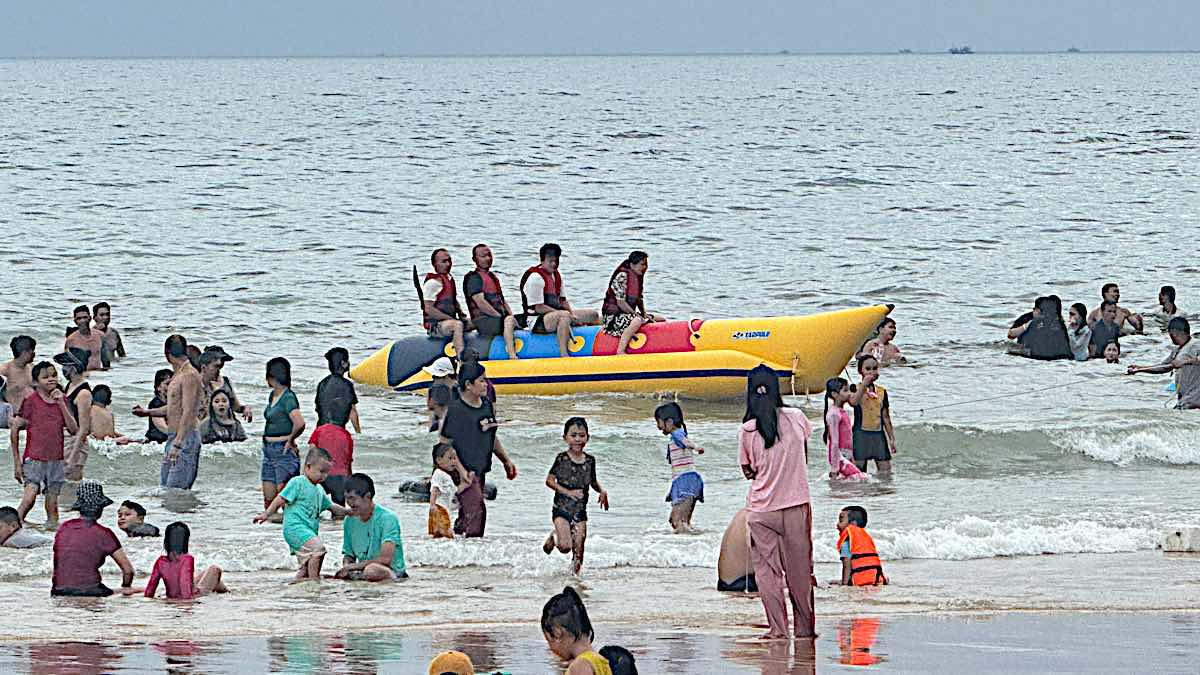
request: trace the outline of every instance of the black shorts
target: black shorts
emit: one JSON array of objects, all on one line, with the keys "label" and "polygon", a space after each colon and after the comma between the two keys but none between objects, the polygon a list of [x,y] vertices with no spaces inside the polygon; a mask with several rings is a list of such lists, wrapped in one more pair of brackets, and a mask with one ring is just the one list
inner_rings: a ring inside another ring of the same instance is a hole
[{"label": "black shorts", "polygon": [[853,434],[853,457],[855,462],[865,462],[870,460],[881,461],[891,461],[892,458],[885,433],[881,431],[869,431],[855,430]]},{"label": "black shorts", "polygon": [[717,590],[721,592],[747,592],[754,593],[758,591],[754,574],[750,574],[741,577],[727,584],[718,579]]},{"label": "black shorts", "polygon": [[546,328],[544,320],[545,315],[539,314],[531,329],[531,332],[537,334],[548,334],[552,332]]},{"label": "black shorts", "polygon": [[93,587],[83,588],[52,588],[51,592],[51,596],[60,597],[108,597],[113,595],[113,591],[103,584],[99,584]]},{"label": "black shorts", "polygon": [[574,525],[578,523],[586,523],[588,519],[587,514],[586,507],[576,510],[571,510],[556,508],[552,508],[552,520],[560,518],[566,520],[569,525]]},{"label": "black shorts", "polygon": [[349,477],[342,475],[330,475],[321,484],[324,490],[331,498],[333,502],[341,506],[345,506],[345,485]]},{"label": "black shorts", "polygon": [[503,330],[505,318],[486,315],[481,315],[476,318],[473,321],[475,327],[481,337],[492,338],[503,334]]}]

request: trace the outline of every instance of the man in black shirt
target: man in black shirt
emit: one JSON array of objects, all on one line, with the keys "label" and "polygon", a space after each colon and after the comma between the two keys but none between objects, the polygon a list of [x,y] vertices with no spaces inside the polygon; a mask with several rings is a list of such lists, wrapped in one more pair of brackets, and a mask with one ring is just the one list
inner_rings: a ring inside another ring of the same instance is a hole
[{"label": "man in black shirt", "polygon": [[349,369],[349,356],[346,348],[336,347],[325,353],[330,374],[319,383],[316,391],[315,406],[318,419],[317,426],[331,423],[343,427],[352,421],[356,432],[361,434],[361,426],[356,407],[357,399],[353,384],[345,376]]},{"label": "man in black shirt", "polygon": [[1116,302],[1107,300],[1102,303],[1100,320],[1092,324],[1092,336],[1089,345],[1090,358],[1097,358],[1102,356],[1105,348],[1110,342],[1117,341],[1122,333],[1118,319],[1118,307]]},{"label": "man in black shirt", "polygon": [[518,469],[508,457],[496,434],[498,426],[492,404],[486,397],[487,387],[484,367],[476,362],[466,362],[459,368],[458,379],[461,396],[450,404],[440,430],[441,442],[453,444],[462,466],[475,475],[475,479],[470,487],[458,495],[460,506],[458,518],[453,530],[468,537],[483,537],[486,524],[486,507],[483,497],[483,487],[486,475],[491,470],[493,454],[504,466],[508,480],[515,480]]},{"label": "man in black shirt", "polygon": [[472,255],[476,267],[464,277],[464,290],[471,319],[480,335],[490,339],[498,335],[503,335],[506,351],[509,359],[516,359],[517,355],[514,345],[514,334],[516,322],[511,309],[505,300],[499,279],[491,269],[493,262],[492,250],[486,244],[478,244],[473,248]]}]

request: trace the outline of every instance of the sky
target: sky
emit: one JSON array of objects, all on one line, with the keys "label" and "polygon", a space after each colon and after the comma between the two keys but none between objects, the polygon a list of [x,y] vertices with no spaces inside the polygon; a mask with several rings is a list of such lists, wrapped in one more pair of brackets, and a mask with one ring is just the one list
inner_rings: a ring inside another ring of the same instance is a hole
[{"label": "sky", "polygon": [[1086,51],[1200,50],[1200,0],[588,0],[199,0],[4,0],[0,5],[0,57],[185,57],[367,55],[693,53],[735,52],[848,52],[943,51],[954,45],[969,44],[978,51],[1061,51],[1072,45]]}]

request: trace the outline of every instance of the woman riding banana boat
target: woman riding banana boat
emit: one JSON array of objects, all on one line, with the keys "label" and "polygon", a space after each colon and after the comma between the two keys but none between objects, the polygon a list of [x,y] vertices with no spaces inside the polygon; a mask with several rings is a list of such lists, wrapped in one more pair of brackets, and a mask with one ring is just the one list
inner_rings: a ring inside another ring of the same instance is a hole
[{"label": "woman riding banana boat", "polygon": [[499,276],[492,271],[493,253],[484,243],[471,249],[475,267],[462,280],[467,312],[462,311],[450,253],[440,248],[431,255],[433,270],[421,278],[413,271],[427,335],[404,338],[391,342],[351,370],[351,377],[361,383],[414,392],[429,387],[431,377],[422,369],[441,356],[456,356],[472,349],[487,363],[487,376],[500,394],[551,395],[603,392],[630,393],[671,393],[692,398],[724,398],[742,395],[747,371],[763,363],[778,373],[783,391],[797,394],[822,390],[825,380],[840,372],[893,308],[887,304],[803,316],[671,321],[646,310],[643,291],[650,256],[635,250],[613,270],[606,288],[601,312],[571,305],[559,266],[563,251],[557,244],[547,243],[539,250],[539,263],[525,270],[519,284],[523,313],[515,314],[505,298]]}]

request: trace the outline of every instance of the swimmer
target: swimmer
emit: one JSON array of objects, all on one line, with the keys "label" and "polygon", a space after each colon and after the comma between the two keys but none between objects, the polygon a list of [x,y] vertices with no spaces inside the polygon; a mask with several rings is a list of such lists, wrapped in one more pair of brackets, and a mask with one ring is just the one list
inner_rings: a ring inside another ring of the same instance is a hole
[{"label": "swimmer", "polygon": [[118,331],[111,326],[111,306],[106,302],[100,302],[93,306],[92,312],[95,329],[103,333],[104,337],[102,342],[101,359],[104,369],[108,369],[115,358],[124,358],[126,354],[122,339]]},{"label": "swimmer", "polygon": [[91,416],[89,434],[90,439],[102,441],[112,439],[119,445],[126,445],[134,441],[118,433],[115,429],[115,416],[109,408],[111,401],[111,389],[106,385],[99,385],[92,390],[92,403],[90,411]]},{"label": "swimmer", "polygon": [[8,428],[11,417],[16,414],[25,398],[33,389],[32,364],[35,357],[36,342],[31,336],[24,335],[13,338],[10,343],[13,358],[0,366],[0,377],[6,382],[4,392],[0,399],[0,428]]},{"label": "swimmer", "polygon": [[74,327],[69,329],[64,343],[64,351],[69,351],[72,347],[87,351],[86,371],[104,370],[101,354],[103,346],[104,336],[103,331],[92,328],[91,310],[85,305],[79,305],[72,312]]},{"label": "swimmer", "polygon": [[1106,344],[1102,353],[1106,363],[1112,364],[1116,364],[1120,363],[1119,359],[1121,354],[1121,347],[1119,341],[1114,339]]},{"label": "swimmer", "polygon": [[1102,305],[1100,319],[1091,324],[1092,335],[1089,347],[1091,358],[1098,358],[1103,356],[1104,350],[1109,343],[1119,338],[1121,334],[1118,305],[1113,301],[1107,299]]},{"label": "swimmer", "polygon": [[1130,329],[1125,333],[1141,333],[1143,328],[1143,317],[1139,314],[1135,314],[1126,309],[1119,306],[1120,292],[1118,285],[1114,283],[1105,283],[1102,288],[1102,304],[1090,313],[1088,317],[1088,325],[1093,325],[1102,319],[1105,303],[1111,302],[1116,308],[1116,324],[1120,329],[1128,322]]},{"label": "swimmer", "polygon": [[897,332],[896,321],[890,317],[886,317],[881,323],[876,338],[869,341],[863,347],[862,352],[873,355],[879,362],[881,366],[896,364],[905,365],[907,361],[899,349],[893,342]]},{"label": "swimmer", "polygon": [[1160,288],[1158,296],[1158,300],[1161,310],[1161,314],[1164,318],[1168,319],[1180,314],[1181,312],[1175,303],[1176,297],[1176,291],[1173,286],[1167,285]]}]

